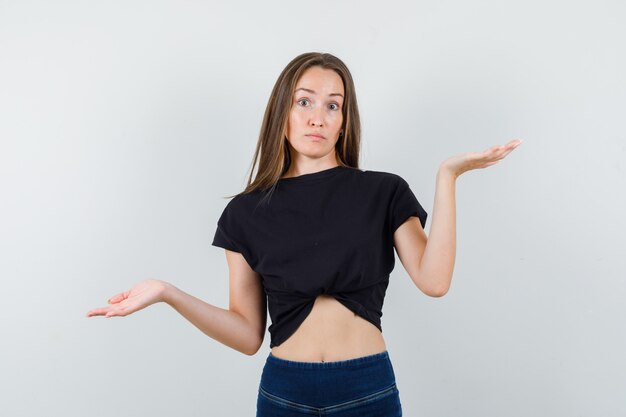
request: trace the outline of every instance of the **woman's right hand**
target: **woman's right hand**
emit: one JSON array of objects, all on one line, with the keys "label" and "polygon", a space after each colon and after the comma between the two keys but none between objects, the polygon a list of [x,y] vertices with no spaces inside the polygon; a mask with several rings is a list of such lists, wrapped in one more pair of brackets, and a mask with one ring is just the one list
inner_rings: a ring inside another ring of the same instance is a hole
[{"label": "woman's right hand", "polygon": [[152,304],[163,301],[163,296],[168,284],[163,281],[155,279],[147,279],[140,282],[127,291],[116,294],[108,300],[109,306],[90,310],[86,315],[87,317],[104,315],[106,317],[121,316],[125,316],[142,309]]}]

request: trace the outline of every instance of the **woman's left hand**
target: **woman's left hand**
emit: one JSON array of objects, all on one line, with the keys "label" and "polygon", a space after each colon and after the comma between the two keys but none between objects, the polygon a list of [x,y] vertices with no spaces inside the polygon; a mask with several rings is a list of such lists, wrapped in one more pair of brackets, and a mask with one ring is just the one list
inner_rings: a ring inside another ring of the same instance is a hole
[{"label": "woman's left hand", "polygon": [[517,138],[502,146],[496,145],[482,152],[469,152],[456,156],[450,158],[442,162],[440,168],[446,170],[456,177],[467,171],[475,169],[481,169],[493,165],[510,153],[510,152],[523,142]]}]

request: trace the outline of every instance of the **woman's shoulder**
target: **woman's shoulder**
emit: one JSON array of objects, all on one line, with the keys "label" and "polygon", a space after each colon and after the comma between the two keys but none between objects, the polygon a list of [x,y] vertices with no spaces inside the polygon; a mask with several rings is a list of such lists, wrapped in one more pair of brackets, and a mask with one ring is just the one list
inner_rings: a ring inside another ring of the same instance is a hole
[{"label": "woman's shoulder", "polygon": [[392,172],[388,171],[374,170],[368,170],[363,170],[363,176],[367,178],[376,181],[383,181],[391,183],[395,183],[405,181],[399,174]]},{"label": "woman's shoulder", "polygon": [[255,189],[248,192],[243,191],[233,196],[226,205],[227,210],[235,214],[242,216],[250,216],[263,202],[267,202],[270,192],[257,189]]}]

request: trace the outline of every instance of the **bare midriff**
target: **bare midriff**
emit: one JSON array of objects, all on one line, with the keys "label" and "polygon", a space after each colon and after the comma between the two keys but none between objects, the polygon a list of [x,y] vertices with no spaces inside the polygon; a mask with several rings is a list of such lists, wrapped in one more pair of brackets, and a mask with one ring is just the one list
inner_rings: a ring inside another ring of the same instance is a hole
[{"label": "bare midriff", "polygon": [[353,312],[330,295],[321,294],[316,299],[310,313],[298,328],[288,339],[278,346],[272,347],[271,354],[279,358],[294,361],[311,362],[326,362],[346,360],[379,353],[386,350],[386,345],[381,332],[375,325]]}]

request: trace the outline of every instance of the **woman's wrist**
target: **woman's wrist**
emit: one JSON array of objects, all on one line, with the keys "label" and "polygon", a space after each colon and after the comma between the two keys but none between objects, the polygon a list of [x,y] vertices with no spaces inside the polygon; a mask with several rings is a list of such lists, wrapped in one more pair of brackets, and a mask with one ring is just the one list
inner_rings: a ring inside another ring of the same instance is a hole
[{"label": "woman's wrist", "polygon": [[450,178],[451,179],[456,180],[456,178],[461,174],[456,172],[452,169],[446,164],[446,160],[440,164],[437,174],[437,176],[446,179]]},{"label": "woman's wrist", "polygon": [[163,285],[160,298],[161,301],[171,305],[176,292],[178,291],[178,288],[168,282],[164,281],[162,281]]}]

